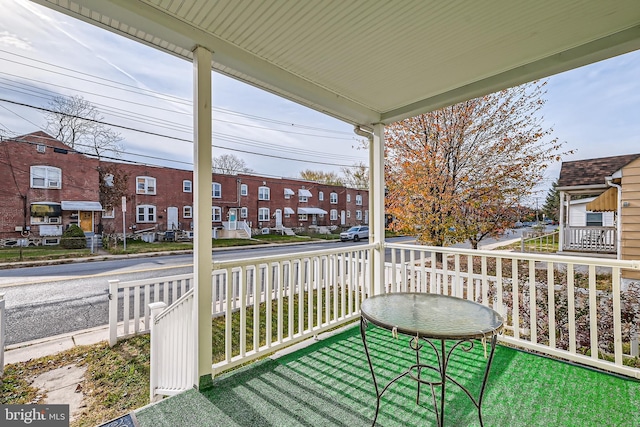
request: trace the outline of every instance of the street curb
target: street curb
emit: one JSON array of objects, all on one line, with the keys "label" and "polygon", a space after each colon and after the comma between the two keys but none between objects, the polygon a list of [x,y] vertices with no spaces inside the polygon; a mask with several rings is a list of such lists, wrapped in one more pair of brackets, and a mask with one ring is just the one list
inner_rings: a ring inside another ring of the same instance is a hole
[{"label": "street curb", "polygon": [[91,345],[103,341],[108,341],[109,335],[109,325],[102,326],[58,335],[10,345],[5,348],[5,365],[13,363],[25,362],[32,359],[53,355],[77,346],[84,345]]},{"label": "street curb", "polygon": [[[194,252],[191,248],[187,250],[179,250],[130,254],[122,254],[116,255],[106,254],[87,257],[50,260],[44,260],[0,263],[0,270],[7,269],[53,265],[84,262],[88,262],[103,261],[115,259],[125,259],[146,258],[173,255],[189,254]],[[303,245],[321,243],[341,242],[338,238],[329,240],[317,240],[301,242],[275,243],[270,243],[259,245],[248,245],[214,248],[212,249],[212,253],[229,251],[234,250],[240,250],[262,248],[288,246]]]}]

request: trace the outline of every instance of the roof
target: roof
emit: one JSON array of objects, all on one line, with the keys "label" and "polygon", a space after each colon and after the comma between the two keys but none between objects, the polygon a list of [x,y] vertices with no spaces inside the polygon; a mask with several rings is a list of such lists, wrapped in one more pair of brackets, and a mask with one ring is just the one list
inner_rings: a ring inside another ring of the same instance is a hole
[{"label": "roof", "polygon": [[640,157],[640,153],[636,154],[607,157],[591,159],[572,161],[562,163],[557,188],[560,189],[571,187],[586,186],[601,186],[603,189],[607,187],[605,178],[611,176],[626,165]]},{"label": "roof", "polygon": [[194,48],[200,46],[213,52],[212,68],[219,72],[356,125],[386,124],[509,87],[578,67],[640,48],[640,2],[636,0],[603,1],[599,0],[548,0],[526,1],[496,0],[458,2],[430,0],[355,0],[344,2],[337,0],[315,1],[283,0],[248,1],[226,0],[34,0],[40,4],[185,59],[192,60]]}]

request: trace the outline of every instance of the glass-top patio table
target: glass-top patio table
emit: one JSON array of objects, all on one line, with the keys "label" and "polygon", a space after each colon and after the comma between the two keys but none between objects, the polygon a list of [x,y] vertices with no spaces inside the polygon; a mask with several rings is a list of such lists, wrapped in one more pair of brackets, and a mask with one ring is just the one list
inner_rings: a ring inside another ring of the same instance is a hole
[{"label": "glass-top patio table", "polygon": [[[376,410],[372,425],[375,425],[380,407],[380,399],[391,384],[406,376],[418,382],[417,403],[420,397],[420,384],[427,384],[431,386],[433,400],[438,426],[444,426],[444,414],[446,383],[448,381],[457,385],[465,392],[477,408],[481,426],[483,425],[481,408],[482,400],[496,344],[496,337],[503,327],[503,319],[498,313],[490,308],[469,300],[444,295],[421,293],[393,293],[366,298],[361,305],[361,320],[360,331],[373,379],[377,397]],[[390,337],[404,334],[412,337],[409,343],[410,348],[416,353],[416,363],[409,367],[380,390],[375,375],[366,339],[366,330],[369,323],[391,331]],[[461,384],[447,374],[447,366],[452,353],[458,348],[468,352],[473,346],[475,340],[481,340],[486,352],[486,341],[489,337],[491,342],[479,397],[475,397]],[[420,362],[420,351],[426,342],[437,355],[437,366],[428,365]],[[429,380],[420,376],[423,368],[437,372],[437,379]],[[441,386],[439,409],[434,386]],[[454,341],[447,350],[445,341]]]}]

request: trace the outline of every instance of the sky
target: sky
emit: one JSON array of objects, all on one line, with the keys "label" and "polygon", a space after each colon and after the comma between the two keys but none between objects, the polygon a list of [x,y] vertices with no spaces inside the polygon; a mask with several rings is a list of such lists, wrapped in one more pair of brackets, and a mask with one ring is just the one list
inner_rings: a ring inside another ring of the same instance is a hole
[{"label": "sky", "polygon": [[[79,95],[95,105],[104,116],[105,122],[122,126],[116,129],[124,139],[124,158],[146,163],[185,169],[192,169],[192,64],[25,0],[0,0],[0,135],[13,136],[44,130],[46,123],[43,112],[33,107],[47,107],[52,97]],[[367,152],[362,149],[351,125],[219,74],[213,72],[213,155],[232,154],[243,159],[255,173],[268,176],[296,177],[305,169],[340,172],[341,167],[369,161]],[[561,159],[565,161],[638,153],[640,149],[640,51],[624,55],[550,77],[547,84],[546,103],[543,110],[545,126],[553,128],[553,136],[564,143],[562,151],[574,151]],[[548,169],[535,197],[542,203],[551,184],[559,175],[560,163],[554,163]]]}]

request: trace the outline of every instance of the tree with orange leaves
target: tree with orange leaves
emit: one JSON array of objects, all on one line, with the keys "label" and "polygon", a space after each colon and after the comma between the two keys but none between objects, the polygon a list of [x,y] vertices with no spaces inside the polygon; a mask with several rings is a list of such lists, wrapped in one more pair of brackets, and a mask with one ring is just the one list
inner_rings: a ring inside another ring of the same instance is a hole
[{"label": "tree with orange leaves", "polygon": [[387,185],[386,210],[395,218],[391,226],[395,230],[417,235],[419,243],[440,246],[468,240],[474,249],[484,237],[498,235],[515,222],[514,207],[530,194],[543,177],[543,173],[551,162],[560,160],[562,143],[551,137],[552,129],[544,127],[540,111],[544,104],[545,82],[535,82],[501,91],[398,122],[385,128],[386,179]]}]

